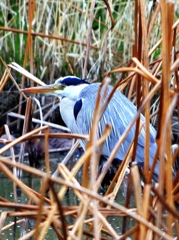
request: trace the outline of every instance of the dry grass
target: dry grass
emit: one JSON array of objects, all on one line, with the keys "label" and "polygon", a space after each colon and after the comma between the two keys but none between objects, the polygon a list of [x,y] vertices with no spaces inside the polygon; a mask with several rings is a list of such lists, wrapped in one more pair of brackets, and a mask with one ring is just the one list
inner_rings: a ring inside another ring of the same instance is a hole
[{"label": "dry grass", "polygon": [[[75,68],[86,76],[95,77],[104,76],[103,86],[107,87],[109,77],[115,76],[116,81],[114,88],[125,92],[127,96],[135,102],[138,107],[138,111],[133,121],[125,131],[109,157],[106,167],[96,181],[96,165],[95,147],[103,144],[111,128],[107,125],[103,136],[97,140],[95,132],[101,115],[105,107],[101,104],[102,100],[98,97],[90,136],[67,135],[75,139],[89,138],[89,143],[85,152],[70,171],[63,163],[58,165],[59,177],[51,176],[50,171],[48,141],[50,135],[48,126],[41,126],[30,132],[28,128],[31,121],[31,99],[27,100],[27,105],[22,136],[12,141],[9,138],[9,128],[5,124],[4,129],[9,141],[0,151],[1,156],[7,149],[11,149],[11,158],[0,156],[0,170],[14,183],[14,202],[1,198],[0,207],[14,210],[2,211],[0,218],[0,230],[2,231],[11,226],[4,223],[10,217],[14,217],[14,225],[19,221],[32,218],[36,220],[34,229],[18,239],[27,239],[33,236],[34,239],[44,239],[49,228],[51,226],[59,239],[125,239],[129,237],[136,239],[176,239],[179,234],[179,215],[175,208],[175,203],[179,201],[179,173],[173,178],[172,169],[176,156],[171,154],[172,136],[172,117],[174,113],[178,116],[178,69],[179,63],[177,50],[179,26],[179,20],[174,18],[174,3],[161,0],[160,5],[156,3],[152,11],[148,10],[143,1],[135,1],[133,7],[131,1],[126,2],[121,9],[120,6],[121,2],[105,1],[97,4],[96,9],[106,7],[107,16],[104,23],[99,19],[94,21],[98,22],[96,31],[92,26],[92,19],[98,15],[94,11],[95,0],[91,3],[65,1],[56,3],[45,1],[29,6],[29,15],[25,17],[24,22],[28,23],[28,31],[23,25],[17,29],[13,29],[13,33],[19,31],[20,35],[21,48],[26,49],[23,64],[25,68],[29,55],[30,71],[35,74],[34,60],[37,53],[44,57],[41,63],[42,71],[39,75],[42,79],[47,70],[46,66],[50,67],[49,83],[56,75],[56,65],[61,69],[65,61],[68,67],[67,72],[73,74]],[[146,118],[146,131],[144,175],[145,179],[144,185],[140,188],[140,174],[134,160],[135,156],[138,134],[135,138],[113,181],[106,191],[105,196],[98,194],[99,187],[106,171],[132,125],[137,122],[136,134],[140,132],[140,125],[138,119],[142,111]],[[19,161],[16,161],[13,148],[17,144],[35,137],[37,133],[45,140],[45,160],[46,172],[35,169],[22,163],[24,155],[22,144]],[[35,77],[17,64],[11,63],[5,70],[0,83],[1,92],[10,77],[19,91],[20,88],[11,73],[18,72],[29,79],[31,84],[37,83],[43,85],[42,81]],[[150,112],[151,100],[154,109],[152,118],[157,122],[157,133],[156,140],[158,148],[152,170],[148,170],[149,148],[149,124],[151,119]],[[16,176],[20,169],[34,176],[38,176],[43,181],[38,192],[26,185]],[[130,169],[125,202],[124,206],[114,201],[124,178],[126,169],[132,158],[132,163]],[[79,201],[78,205],[66,206],[62,204],[65,195],[70,187]],[[107,219],[108,216],[118,216],[122,221],[122,231],[120,235]],[[150,183],[157,158],[160,162],[159,180],[155,187]],[[17,185],[29,200],[28,203],[17,203],[16,189]],[[9,34],[13,35],[10,28],[13,23],[13,12],[12,17],[6,26],[0,27],[7,35],[3,36],[1,41],[5,41]],[[130,204],[132,188],[134,190],[135,202],[135,207],[131,209]],[[129,231],[126,226],[129,219],[136,220],[134,225]],[[77,174],[83,168],[82,185],[77,180]],[[124,14],[115,15],[117,4]],[[69,216],[73,218],[73,224],[67,224],[66,220]],[[19,6],[20,12],[26,11],[26,4]],[[129,62],[126,67],[120,67],[123,62]],[[27,33],[27,40],[25,46],[23,39]],[[61,188],[57,191],[54,187],[54,183]],[[66,137],[67,134],[58,134],[58,137]],[[49,189],[49,197],[45,196],[47,188]],[[123,41],[122,54],[120,51],[121,41]],[[23,89],[25,82],[23,78],[21,84]],[[132,22],[132,13],[135,18]],[[39,133],[44,129],[44,134]],[[8,48],[7,44],[3,45]]]}]

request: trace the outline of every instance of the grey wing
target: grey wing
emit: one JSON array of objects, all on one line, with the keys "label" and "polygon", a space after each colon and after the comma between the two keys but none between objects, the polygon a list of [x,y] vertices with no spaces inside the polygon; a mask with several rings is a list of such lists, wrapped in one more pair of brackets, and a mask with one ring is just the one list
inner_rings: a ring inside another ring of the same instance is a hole
[{"label": "grey wing", "polygon": [[[125,104],[121,106],[123,102],[123,94],[115,95],[111,100],[100,121],[98,131],[98,137],[100,137],[104,130],[107,123],[108,123],[112,126],[111,132],[104,145],[103,150],[103,155],[109,156],[115,145],[120,138],[125,129],[134,115],[132,112],[132,114],[124,108]],[[100,85],[98,84],[91,84],[83,90],[80,96],[82,99],[82,107],[77,117],[76,122],[79,130],[80,127],[81,133],[88,134],[91,127],[91,124],[93,117],[94,112],[97,93]],[[116,157],[122,161],[129,146],[129,144],[132,140],[131,134],[129,134],[126,140],[123,144],[118,153]],[[109,90],[106,97],[108,97],[112,89],[109,85]],[[131,131],[134,132],[134,130]]]},{"label": "grey wing", "polygon": [[[118,107],[119,105],[123,111],[120,111],[120,120],[124,122],[125,123],[120,125],[120,126],[125,127],[122,131],[126,130],[125,129],[132,121],[137,112],[137,110],[133,103],[131,102],[123,95],[122,97],[124,105],[123,107],[123,103],[121,106],[120,105],[122,101],[117,101]],[[144,156],[145,136],[145,118],[141,113],[140,117],[141,123],[142,121],[143,126],[139,135],[138,139],[138,143],[136,157],[137,162],[143,167],[144,160]],[[156,132],[152,125],[150,125],[150,143],[149,147],[150,153],[149,165],[151,166],[156,152],[157,147],[155,139],[156,135]],[[129,143],[134,139],[135,133],[135,125],[134,125],[126,138],[126,143],[124,140],[124,144],[127,149],[128,149]],[[122,94],[118,92],[117,94],[121,94],[120,95]]]},{"label": "grey wing", "polygon": [[[107,140],[104,145],[103,150],[103,155],[109,156],[115,145],[127,127],[131,122],[136,114],[136,107],[120,92],[116,91],[108,106],[103,115],[99,124],[99,128],[98,133],[100,137],[103,132],[105,127],[107,123],[111,124],[112,129],[110,134]],[[100,84],[91,84],[83,90],[80,97],[83,99],[83,102],[81,110],[78,115],[77,120],[77,125],[80,129],[81,133],[88,134],[91,127],[91,123],[93,116],[95,105],[97,93]],[[134,138],[135,132],[135,125],[129,133],[118,152],[116,156],[119,160],[123,160],[130,145],[130,144]],[[137,158],[136,160],[143,166],[144,156],[145,132],[145,127],[144,126],[138,139]],[[152,160],[156,150],[155,135],[156,134],[154,129],[151,125],[150,128],[151,158]],[[108,97],[113,87],[109,86],[109,90],[106,97]],[[141,115],[142,122],[145,122],[145,118]]]}]

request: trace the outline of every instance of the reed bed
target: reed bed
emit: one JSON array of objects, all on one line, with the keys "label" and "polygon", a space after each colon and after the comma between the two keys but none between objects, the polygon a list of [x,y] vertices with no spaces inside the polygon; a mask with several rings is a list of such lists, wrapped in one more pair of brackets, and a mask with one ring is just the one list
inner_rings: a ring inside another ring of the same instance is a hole
[{"label": "reed bed", "polygon": [[[0,149],[0,170],[13,184],[14,197],[13,202],[0,196],[0,206],[2,210],[0,217],[0,232],[4,231],[13,225],[15,230],[17,224],[22,224],[22,230],[20,236],[13,238],[24,239],[46,239],[50,226],[58,239],[177,239],[179,235],[179,214],[176,207],[179,203],[179,171],[173,172],[173,167],[178,155],[178,139],[174,139],[172,133],[172,120],[175,116],[175,122],[178,127],[178,68],[179,64],[177,43],[178,44],[179,21],[177,17],[178,6],[172,1],[161,0],[160,3],[153,2],[153,7],[149,8],[148,2],[138,0],[131,2],[108,1],[98,2],[94,0],[89,2],[79,1],[61,1],[57,2],[37,1],[19,2],[18,10],[19,18],[18,25],[15,29],[15,5],[7,22],[0,29],[5,34],[0,37],[6,51],[10,48],[7,42],[11,41],[12,51],[16,48],[12,37],[18,36],[18,41],[23,45],[19,47],[25,51],[23,62],[17,61],[11,56],[8,65],[1,59],[5,70],[0,82],[0,92],[9,85],[9,78],[19,91],[27,84],[32,86],[36,84],[42,85],[52,82],[57,75],[78,74],[86,78],[101,78],[103,90],[107,87],[111,80],[114,86],[114,91],[122,91],[138,106],[138,112],[119,140],[108,159],[104,171],[97,177],[98,158],[95,151],[96,146],[102,146],[110,131],[110,124],[106,128],[101,138],[97,140],[96,131],[98,123],[114,92],[109,97],[105,106],[99,92],[96,105],[92,126],[88,136],[69,133],[62,133],[54,134],[50,133],[51,122],[47,125],[44,119],[37,120],[33,118],[32,107],[32,99],[21,93],[19,100],[20,107],[22,100],[26,99],[26,111],[22,117],[22,107],[18,108],[18,113],[11,112],[6,115],[17,117],[16,125],[23,118],[24,122],[21,136],[11,141],[8,121],[3,127],[0,133],[6,133],[7,140],[0,139],[6,145]],[[113,180],[104,195],[99,194],[101,183],[115,155],[131,128],[136,123],[136,135],[128,151]],[[45,153],[45,171],[39,170],[24,164],[24,145],[26,141],[37,137],[44,139]],[[50,137],[62,138],[67,137],[77,140],[62,163],[59,163],[55,175],[51,172],[48,141]],[[144,170],[139,169],[135,161],[136,149],[140,127],[139,114],[143,113],[146,119],[146,133]],[[158,147],[153,166],[149,171],[149,122],[154,124],[157,130],[156,140]],[[87,139],[88,143],[85,152],[70,170],[66,164],[70,156],[79,145],[78,139]],[[41,180],[41,185],[38,191],[24,183],[21,178],[21,172],[25,172]],[[124,179],[127,168],[130,169],[126,191],[125,204],[120,204],[115,200]],[[71,206],[64,205],[63,200],[69,188],[78,199],[78,203]],[[122,229],[120,233],[110,224],[109,217],[120,217]],[[157,159],[160,163],[160,167],[158,183],[152,183],[152,176]],[[17,193],[17,187],[24,193],[29,201],[19,203]],[[35,219],[34,229],[28,230],[26,223],[28,219]],[[21,144],[20,153],[17,159],[14,153],[14,148],[17,144]],[[39,53],[44,59],[39,63],[34,59]],[[34,130],[30,128],[32,120],[39,124]],[[136,205],[131,207],[131,197],[133,191]],[[5,8],[4,19],[8,19],[7,14],[10,0]],[[82,168],[82,179],[79,183],[77,176]],[[129,219],[135,220],[133,226],[128,228]],[[176,149],[173,155],[172,150],[172,143],[176,143]],[[2,156],[10,148],[10,157]],[[14,76],[22,76],[21,82]],[[67,222],[68,217],[73,219],[72,223]],[[58,107],[58,101],[51,106]],[[50,109],[46,117],[53,113]],[[8,222],[9,218],[14,218],[13,222]],[[28,6],[28,15],[24,14]],[[141,179],[145,180],[141,186]],[[10,34],[12,39],[7,40]],[[178,134],[177,127],[174,132]],[[64,63],[67,67],[64,71]]]}]

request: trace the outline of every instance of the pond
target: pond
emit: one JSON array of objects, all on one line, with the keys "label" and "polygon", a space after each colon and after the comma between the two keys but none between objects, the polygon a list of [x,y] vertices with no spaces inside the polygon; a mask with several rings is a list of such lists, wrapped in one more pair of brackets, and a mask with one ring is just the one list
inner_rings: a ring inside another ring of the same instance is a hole
[{"label": "pond", "polygon": [[[16,227],[13,226],[5,230],[0,233],[0,239],[5,239],[12,240],[17,239],[21,236],[29,231],[34,228],[35,222],[33,219],[28,220],[21,222],[23,223],[18,223]],[[11,181],[2,173],[0,173],[0,180],[1,184],[0,191],[0,196],[10,201],[14,202],[13,185]],[[41,184],[41,180],[37,177],[31,175],[25,172],[24,172],[22,176],[22,181],[27,185],[38,192]],[[57,164],[63,160],[67,152],[63,152],[50,154],[50,164],[52,174],[56,170]],[[78,200],[76,196],[73,191],[69,189],[66,194],[62,202],[63,206],[78,206]],[[108,217],[107,219],[110,223],[117,233],[121,233],[122,229],[122,217]],[[118,203],[124,205],[125,203],[125,185],[124,182],[117,195],[116,200]],[[26,195],[20,190],[17,191],[18,197],[18,203],[27,203],[28,199]],[[68,162],[68,168],[71,168],[78,159],[81,153],[76,152],[72,159]],[[58,239],[53,229],[49,228],[48,232],[45,239],[54,239],[52,240]],[[66,220],[67,224],[73,224],[75,220],[71,217],[67,217]],[[7,217],[6,224],[16,221],[14,220],[16,219]],[[127,227],[129,230],[134,223],[132,219],[128,223]],[[0,212],[9,211],[15,211],[12,209],[6,209],[0,207]],[[77,176],[77,180],[80,181],[81,177],[81,172],[79,172]],[[45,171],[44,163],[42,160],[41,169]],[[132,195],[131,204],[134,205],[134,198]],[[104,194],[104,191],[101,187],[100,194]],[[27,158],[25,161],[28,164]]]}]

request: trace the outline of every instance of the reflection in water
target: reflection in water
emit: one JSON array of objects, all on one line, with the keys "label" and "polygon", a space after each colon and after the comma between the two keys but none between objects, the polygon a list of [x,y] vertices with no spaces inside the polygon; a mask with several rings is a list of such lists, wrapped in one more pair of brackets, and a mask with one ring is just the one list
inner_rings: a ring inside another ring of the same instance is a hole
[{"label": "reflection in water", "polygon": [[[18,239],[21,235],[26,233],[34,228],[35,222],[33,219],[28,220],[23,222],[17,225],[15,230],[13,226],[7,230],[3,231],[0,235],[0,239],[7,239],[9,240]],[[2,173],[0,173],[0,180],[1,184],[0,191],[0,196],[13,202],[14,201],[13,186],[12,182]],[[23,174],[22,181],[31,188],[39,192],[41,184],[41,180],[37,177],[28,174],[28,173],[24,172]],[[79,202],[73,191],[69,189],[66,194],[62,202],[63,206],[78,206]],[[52,154],[50,164],[51,162],[51,171],[52,173],[56,170],[57,164],[63,160],[66,152],[59,154],[60,153]],[[117,232],[121,234],[122,228],[122,218],[118,217],[107,217],[108,220]],[[116,201],[124,206],[125,197],[125,193],[124,189],[127,183],[126,182],[119,192],[117,196]],[[18,188],[17,189],[18,203],[28,203],[30,204],[29,200],[23,192]],[[72,160],[68,161],[68,168],[71,169],[79,158],[82,152],[76,152]],[[55,240],[57,237],[53,229],[49,229],[48,233],[45,239],[51,239]],[[76,220],[71,216],[66,218],[67,224],[71,225]],[[81,182],[81,171],[79,171],[76,177],[77,181]],[[128,221],[127,228],[130,228],[134,224],[133,221]],[[16,220],[13,218],[9,218],[8,216],[6,224]],[[5,209],[0,208],[0,212],[7,210],[10,211],[14,211],[14,209]],[[104,194],[104,191],[101,187],[100,194]],[[40,167],[45,171],[45,166]],[[59,185],[56,189],[58,191],[59,189]],[[132,205],[135,203],[131,203]]]}]

